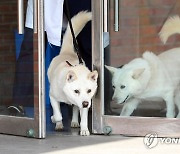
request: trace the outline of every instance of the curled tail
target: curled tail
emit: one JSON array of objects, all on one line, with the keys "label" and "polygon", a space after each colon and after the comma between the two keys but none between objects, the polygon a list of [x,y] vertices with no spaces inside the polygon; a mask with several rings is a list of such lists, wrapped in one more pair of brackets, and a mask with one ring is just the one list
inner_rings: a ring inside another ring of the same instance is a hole
[{"label": "curled tail", "polygon": [[165,44],[169,37],[174,34],[179,33],[180,33],[180,18],[177,14],[176,16],[171,17],[166,21],[161,30],[159,34],[161,41]]},{"label": "curled tail", "polygon": [[[86,23],[92,19],[92,14],[91,12],[83,11],[82,11],[80,12],[71,19],[72,24],[75,36],[76,38],[78,34],[79,34],[86,24]],[[74,51],[73,40],[69,25],[68,23],[67,29],[63,38],[63,41],[61,51],[60,53],[65,52],[70,52]]]}]

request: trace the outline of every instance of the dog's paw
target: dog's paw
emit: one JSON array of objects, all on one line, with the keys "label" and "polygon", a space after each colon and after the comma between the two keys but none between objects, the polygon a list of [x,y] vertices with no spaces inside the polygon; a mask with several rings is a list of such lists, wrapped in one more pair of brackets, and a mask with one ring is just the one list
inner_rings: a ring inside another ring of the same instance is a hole
[{"label": "dog's paw", "polygon": [[174,118],[175,116],[175,114],[166,114],[166,117],[169,118]]},{"label": "dog's paw", "polygon": [[80,126],[78,122],[73,122],[72,120],[71,125],[71,127],[74,128],[79,128],[79,126]]},{"label": "dog's paw", "polygon": [[167,112],[166,115],[167,118],[174,118],[175,116],[175,112]]},{"label": "dog's paw", "polygon": [[89,130],[81,130],[80,133],[81,136],[89,136],[90,134]]},{"label": "dog's paw", "polygon": [[51,116],[51,119],[52,123],[56,123],[54,116]]},{"label": "dog's paw", "polygon": [[57,131],[61,131],[63,128],[63,124],[61,120],[60,122],[56,122],[55,130]]},{"label": "dog's paw", "polygon": [[177,114],[176,118],[180,118],[180,113],[178,113],[178,116]]}]

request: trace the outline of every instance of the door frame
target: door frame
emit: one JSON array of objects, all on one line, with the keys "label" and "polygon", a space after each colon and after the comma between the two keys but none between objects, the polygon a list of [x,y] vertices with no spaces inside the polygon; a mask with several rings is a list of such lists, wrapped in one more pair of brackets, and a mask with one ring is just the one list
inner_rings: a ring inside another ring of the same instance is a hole
[{"label": "door frame", "polygon": [[104,60],[103,37],[103,27],[105,22],[103,20],[104,3],[102,3],[106,0],[101,0],[97,1],[92,1],[92,11],[93,15],[92,24],[92,59],[93,69],[94,69],[98,70],[99,74],[98,88],[97,93],[93,100],[93,106],[92,131],[95,134],[121,134],[131,136],[145,136],[145,135],[153,132],[157,133],[159,137],[180,137],[180,119],[172,118],[147,117],[123,117],[107,115],[104,114]]},{"label": "door frame", "polygon": [[35,5],[34,6],[35,11],[37,14],[36,18],[33,18],[36,20],[37,26],[37,31],[34,31],[34,37],[33,39],[35,40],[33,45],[34,47],[34,52],[33,50],[34,56],[34,118],[22,117],[9,116],[5,115],[0,115],[0,133],[24,136],[38,138],[45,138],[46,134],[45,109],[45,80],[44,73],[45,75],[44,62],[45,57],[44,54],[45,50],[44,43],[45,43],[44,38],[44,1],[42,0],[34,0]]}]

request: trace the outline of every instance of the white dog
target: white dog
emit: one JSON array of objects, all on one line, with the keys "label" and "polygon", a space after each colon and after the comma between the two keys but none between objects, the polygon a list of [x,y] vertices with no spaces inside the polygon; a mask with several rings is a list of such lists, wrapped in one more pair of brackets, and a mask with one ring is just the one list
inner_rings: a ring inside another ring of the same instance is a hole
[{"label": "white dog", "polygon": [[[80,131],[80,135],[89,135],[88,124],[88,109],[91,105],[91,100],[96,91],[97,87],[97,82],[98,74],[96,70],[92,72],[83,64],[79,64],[77,55],[74,51],[72,36],[70,31],[69,24],[67,30],[64,36],[62,47],[59,55],[55,57],[52,61],[48,70],[48,77],[50,84],[50,94],[49,92],[50,97],[51,105],[53,109],[53,116],[51,116],[52,122],[56,123],[55,130],[59,130],[63,128],[62,120],[62,116],[60,110],[60,102],[63,102],[74,105],[73,110],[73,115],[71,125],[73,127],[79,127],[78,118],[79,108],[80,110],[81,116]],[[87,22],[91,20],[92,16],[91,12],[81,12],[72,18],[72,23],[74,30],[76,37],[83,28]]]},{"label": "white dog", "polygon": [[[130,116],[137,107],[139,103],[143,100],[151,100],[155,101],[164,100],[167,108],[166,117],[171,118],[175,117],[175,103],[177,106],[179,111],[178,118],[180,118],[180,48],[175,48],[164,52],[157,56],[154,53],[147,51],[142,55],[142,58],[137,58],[131,61],[120,69],[108,66],[106,66],[108,70],[113,74],[112,84],[114,89],[113,100],[120,104],[124,103],[120,116]],[[164,25],[160,33],[160,37],[164,43],[165,43],[169,36],[175,33],[180,33],[180,17],[175,17],[169,19]]]}]

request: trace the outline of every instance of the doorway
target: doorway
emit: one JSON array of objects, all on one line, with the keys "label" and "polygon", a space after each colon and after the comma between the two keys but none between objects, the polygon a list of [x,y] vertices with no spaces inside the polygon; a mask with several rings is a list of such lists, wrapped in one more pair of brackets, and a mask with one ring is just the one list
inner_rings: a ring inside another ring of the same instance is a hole
[{"label": "doorway", "polygon": [[[125,0],[115,0],[111,1],[107,0],[102,0],[98,1],[93,1],[93,41],[93,67],[99,71],[99,89],[96,96],[93,101],[93,132],[99,134],[107,133],[137,136],[143,136],[151,132],[155,132],[160,136],[179,136],[180,132],[179,118],[166,118],[166,106],[164,101],[159,101],[155,103],[151,100],[149,101],[145,101],[138,106],[130,116],[120,116],[123,108],[124,104],[119,104],[115,101],[112,101],[112,97],[114,93],[112,82],[112,75],[104,66],[106,65],[119,68],[136,58],[141,56],[145,51],[151,51],[157,54],[159,54],[167,50],[175,47],[179,47],[179,36],[175,36],[171,37],[166,45],[161,42],[158,34],[165,21],[172,15],[179,15],[180,4],[177,0],[168,1],[158,0],[154,1],[148,0],[139,1]],[[176,116],[178,113],[176,109]]]}]

